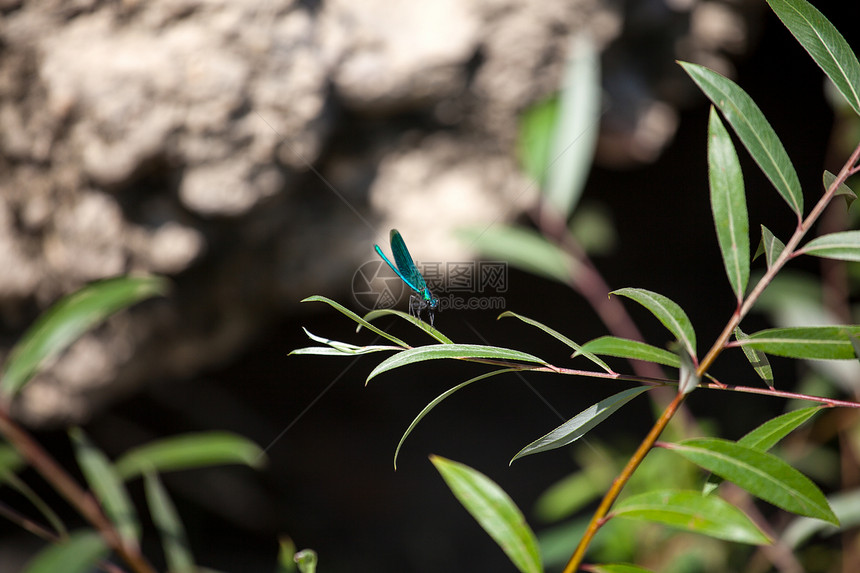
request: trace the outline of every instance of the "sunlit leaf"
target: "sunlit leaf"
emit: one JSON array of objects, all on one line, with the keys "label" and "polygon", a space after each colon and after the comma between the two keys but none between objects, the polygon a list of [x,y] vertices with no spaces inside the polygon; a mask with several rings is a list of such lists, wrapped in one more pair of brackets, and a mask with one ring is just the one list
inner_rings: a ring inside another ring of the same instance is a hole
[{"label": "sunlit leaf", "polygon": [[81,530],[73,533],[65,540],[57,544],[47,547],[30,560],[24,568],[23,573],[90,573],[98,562],[107,557],[109,549],[105,542],[97,532],[90,530]]},{"label": "sunlit leaf", "polygon": [[[743,346],[742,349],[748,361],[753,367],[755,371],[766,384],[769,388],[774,389],[774,381],[772,368],[765,353],[750,346]],[[739,327],[736,327],[734,333],[737,340],[745,340],[749,338]]]},{"label": "sunlit leaf", "polygon": [[524,271],[566,284],[568,284],[581,265],[573,257],[536,232],[527,228],[499,225],[492,225],[485,228],[458,229],[456,235],[470,248],[476,249],[486,258],[506,261],[512,266]]},{"label": "sunlit leaf", "polygon": [[441,343],[450,344],[454,342],[443,334],[433,326],[422,320],[418,320],[407,313],[393,309],[378,309],[368,312],[363,318],[369,322],[374,320],[382,316],[396,316],[416,326]]},{"label": "sunlit leaf", "polygon": [[302,300],[301,302],[322,302],[327,304],[340,312],[357,323],[361,328],[362,326],[397,345],[405,348],[410,346],[398,338],[391,335],[377,327],[335,301],[323,296],[313,295]]},{"label": "sunlit leaf", "polygon": [[766,452],[729,441],[715,438],[696,438],[673,444],[663,445],[703,468],[739,486],[751,494],[790,512],[810,517],[816,517],[832,523],[838,523],[823,494],[813,482],[781,459]]},{"label": "sunlit leaf", "polygon": [[159,439],[129,450],[115,462],[116,471],[123,479],[128,480],[150,471],[164,472],[228,464],[240,464],[258,468],[266,462],[265,454],[261,448],[246,438],[229,432],[211,431],[210,432],[192,433]]},{"label": "sunlit leaf", "polygon": [[507,494],[496,484],[486,476],[463,464],[437,456],[430,456],[432,462],[458,500],[502,549],[517,569],[523,573],[541,573],[543,569],[537,541],[521,512]]},{"label": "sunlit leaf", "polygon": [[589,351],[597,355],[604,355],[622,358],[641,360],[678,368],[680,363],[678,355],[672,352],[643,342],[611,336],[604,336],[588,342],[582,346],[582,351]]},{"label": "sunlit leaf", "polygon": [[0,390],[7,397],[13,396],[42,368],[86,332],[101,323],[111,315],[142,300],[166,293],[168,282],[160,277],[146,276],[131,277],[125,276],[92,283],[63,298],[41,315],[12,349],[3,367],[0,385]]},{"label": "sunlit leaf", "polygon": [[672,527],[734,542],[758,545],[768,544],[772,541],[740,510],[717,496],[703,496],[700,492],[680,490],[653,491],[628,497],[617,504],[612,511],[613,516],[656,522]]},{"label": "sunlit leaf", "polygon": [[711,107],[708,136],[708,156],[711,209],[726,272],[731,286],[734,291],[738,301],[742,301],[749,278],[749,226],[743,178],[739,161],[730,136],[720,120],[715,108]]},{"label": "sunlit leaf", "polygon": [[759,108],[748,94],[733,81],[705,67],[685,62],[679,63],[706,95],[720,110],[752,157],[799,218],[803,211],[803,194],[797,174],[781,142]]},{"label": "sunlit leaf", "polygon": [[109,519],[114,523],[121,536],[128,541],[138,542],[140,535],[140,524],[129,495],[116,471],[105,454],[94,446],[80,428],[73,428],[68,431],[74,447],[76,459],[93,493],[99,501]]},{"label": "sunlit leaf", "polygon": [[750,334],[748,339],[740,340],[736,344],[743,346],[749,346],[769,354],[793,358],[812,359],[854,359],[854,353],[850,337],[860,335],[860,326],[822,326],[820,327],[794,327],[769,329]]},{"label": "sunlit leaf", "polygon": [[627,297],[642,305],[658,318],[686,349],[690,356],[696,357],[696,336],[692,324],[684,311],[679,305],[663,295],[640,288],[623,288],[610,293]]},{"label": "sunlit leaf", "polygon": [[289,352],[289,355],[299,354],[306,355],[347,356],[352,356],[382,351],[396,351],[402,349],[397,346],[383,346],[379,345],[371,346],[360,346],[321,337],[313,334],[303,327],[305,333],[311,340],[328,345],[323,347],[309,347],[296,349]]},{"label": "sunlit leaf", "polygon": [[539,364],[546,364],[544,361],[530,354],[510,349],[492,346],[465,344],[440,344],[436,345],[429,345],[402,351],[388,358],[379,364],[367,377],[368,382],[377,375],[404,366],[422,361],[440,359],[477,359],[516,360]]},{"label": "sunlit leaf", "polygon": [[860,64],[851,48],[844,38],[822,13],[805,0],[767,0],[770,6],[784,24],[830,79],[854,111],[860,116]]},{"label": "sunlit leaf", "polygon": [[860,261],[860,231],[843,231],[824,235],[810,241],[799,250],[800,253],[826,258],[856,262]]},{"label": "sunlit leaf", "polygon": [[173,503],[156,474],[148,471],[144,476],[144,483],[147,503],[151,517],[161,539],[161,544],[170,573],[192,573],[196,570],[183,525]]},{"label": "sunlit leaf", "polygon": [[568,445],[577,440],[606,419],[623,406],[638,395],[652,388],[647,386],[628,389],[595,403],[558,427],[523,448],[513,457],[512,462],[525,456],[558,448]]},{"label": "sunlit leaf", "polygon": [[589,351],[585,350],[579,345],[567,337],[551,328],[539,322],[510,311],[506,311],[499,316],[499,318],[510,317],[514,317],[519,319],[526,323],[538,328],[575,350],[574,357],[580,355],[584,356],[596,364],[609,373],[614,373],[612,369],[602,360]]}]

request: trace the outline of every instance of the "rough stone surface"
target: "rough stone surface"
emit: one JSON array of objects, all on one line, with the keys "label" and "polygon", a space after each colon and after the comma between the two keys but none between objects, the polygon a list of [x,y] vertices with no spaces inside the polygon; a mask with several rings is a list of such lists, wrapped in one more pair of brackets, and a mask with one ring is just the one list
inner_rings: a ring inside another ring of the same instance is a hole
[{"label": "rough stone surface", "polygon": [[15,408],[18,415],[34,423],[80,422],[111,397],[159,377],[186,376],[229,359],[264,326],[304,296],[348,285],[353,269],[370,256],[368,246],[395,225],[418,239],[409,243],[428,257],[466,256],[449,238],[450,227],[511,219],[534,201],[535,189],[518,174],[513,151],[519,112],[556,89],[572,35],[587,30],[605,53],[607,104],[600,158],[623,165],[653,159],[674,133],[675,110],[687,96],[675,72],[639,64],[693,57],[719,63],[720,50],[742,49],[745,34],[726,4],[710,2],[631,2],[647,15],[611,10],[599,0],[447,0],[415,3],[333,0],[319,3],[284,0],[10,1],[0,2],[0,270],[0,325],[6,352],[41,309],[89,281],[128,272],[165,273],[175,281],[173,294],[116,317],[77,343],[29,386]]}]

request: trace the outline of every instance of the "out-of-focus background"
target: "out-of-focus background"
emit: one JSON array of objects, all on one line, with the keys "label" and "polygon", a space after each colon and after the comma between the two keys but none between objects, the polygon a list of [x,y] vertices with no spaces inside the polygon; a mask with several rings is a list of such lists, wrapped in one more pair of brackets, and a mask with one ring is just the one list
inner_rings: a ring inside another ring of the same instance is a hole
[{"label": "out-of-focus background", "polygon": [[[755,99],[782,138],[808,194],[819,187],[822,167],[836,171],[844,158],[821,72],[760,0],[566,0],[446,0],[423,2],[128,0],[0,0],[0,356],[51,302],[93,280],[133,271],[163,274],[174,284],[169,296],[123,313],[78,342],[25,390],[14,412],[63,456],[67,424],[84,424],[93,439],[113,456],[157,436],[222,428],[247,436],[268,450],[269,464],[263,472],[231,467],[166,475],[201,565],[227,571],[271,571],[280,534],[319,551],[324,571],[501,571],[511,566],[448,492],[426,457],[432,452],[468,463],[502,484],[526,512],[539,492],[578,466],[565,450],[507,465],[519,448],[558,424],[552,409],[571,416],[608,392],[589,380],[502,379],[468,390],[431,414],[405,444],[396,473],[392,467],[393,447],[417,412],[440,392],[481,370],[433,364],[384,376],[363,387],[375,361],[286,355],[308,343],[300,327],[330,338],[368,343],[372,340],[323,304],[299,304],[306,295],[324,294],[362,313],[353,291],[355,272],[374,257],[374,242],[388,250],[388,229],[400,228],[415,258],[426,261],[472,261],[475,253],[452,236],[453,229],[523,220],[538,192],[518,167],[515,146],[522,111],[558,90],[572,37],[588,34],[601,56],[603,98],[596,155],[581,203],[606,215],[616,235],[613,248],[595,260],[612,287],[640,286],[666,294],[686,308],[704,340],[713,340],[734,308],[709,216],[706,165],[707,103],[674,60],[698,62],[736,79]],[[510,269],[504,307],[544,322],[581,342],[606,333],[589,307],[566,287]],[[455,340],[520,348],[563,363],[566,350],[519,324],[494,321],[499,311],[464,310],[438,313],[436,325]],[[754,244],[759,222],[786,237],[795,220],[743,152]],[[25,532],[0,524],[0,571],[16,571],[41,543]],[[738,424],[726,433],[739,435],[760,422],[773,401],[725,396]],[[856,15],[850,2],[814,2],[851,42]],[[635,432],[647,428],[651,414],[644,400],[623,421]],[[634,311],[646,336],[663,343],[661,326]],[[383,325],[402,336],[418,336],[401,321]],[[707,397],[692,396],[689,406],[707,411]],[[606,439],[629,428],[606,428]]]}]

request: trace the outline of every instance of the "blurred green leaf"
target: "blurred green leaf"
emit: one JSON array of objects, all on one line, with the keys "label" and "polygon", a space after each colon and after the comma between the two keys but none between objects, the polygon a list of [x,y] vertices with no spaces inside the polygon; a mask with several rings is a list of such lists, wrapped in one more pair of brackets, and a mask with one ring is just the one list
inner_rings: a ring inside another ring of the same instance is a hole
[{"label": "blurred green leaf", "polygon": [[[753,367],[755,371],[766,384],[769,388],[774,389],[773,370],[765,353],[750,346],[743,346],[742,349],[748,361]],[[745,340],[749,338],[738,326],[734,330],[735,337],[738,341]]]},{"label": "blurred green leaf", "polygon": [[535,320],[531,319],[510,311],[505,311],[498,318],[512,317],[517,318],[526,323],[536,327],[542,330],[551,336],[564,343],[575,351],[574,356],[582,355],[590,360],[608,373],[614,374],[614,371],[602,360],[589,351],[581,349],[582,347],[567,337],[553,329]]},{"label": "blurred green leaf", "polygon": [[651,573],[651,570],[630,564],[617,563],[613,564],[591,564],[589,570],[592,573]]},{"label": "blurred green leaf", "polygon": [[167,565],[170,573],[192,573],[196,570],[191,552],[187,540],[186,532],[174,505],[156,473],[148,472],[143,475],[147,504],[154,524],[159,534]]},{"label": "blurred green leaf", "polygon": [[846,40],[821,12],[804,0],[768,0],[768,4],[798,41],[830,79],[856,114],[860,115],[860,64]]},{"label": "blurred green leaf", "polygon": [[374,320],[379,317],[384,316],[396,316],[416,326],[441,343],[452,344],[452,340],[443,334],[433,326],[421,320],[417,320],[412,316],[404,312],[392,309],[379,309],[368,312],[363,318],[369,322]]},{"label": "blurred green leaf", "polygon": [[537,542],[534,535],[517,506],[501,488],[486,476],[463,464],[437,456],[430,456],[432,462],[458,500],[502,549],[518,570],[524,573],[541,573],[543,569]]},{"label": "blurred green leaf", "polygon": [[126,481],[150,471],[164,472],[228,464],[239,464],[259,468],[264,464],[266,459],[263,450],[246,438],[232,433],[219,431],[191,433],[159,439],[129,450],[115,462],[116,472]]},{"label": "blurred green leaf", "polygon": [[810,241],[797,252],[801,253],[821,257],[840,260],[857,262],[860,261],[860,231],[843,231],[824,235]]},{"label": "blurred green leaf", "polygon": [[740,340],[736,343],[742,346],[749,346],[769,354],[793,358],[814,359],[853,359],[854,355],[850,337],[860,335],[860,326],[822,326],[820,327],[794,327],[769,329],[750,334],[748,339]]},{"label": "blurred green leaf", "polygon": [[302,300],[301,302],[322,302],[327,304],[340,312],[357,323],[359,328],[363,326],[371,331],[401,347],[407,348],[410,346],[398,338],[391,335],[373,325],[353,312],[347,309],[340,304],[326,297],[317,295],[313,295]]},{"label": "blurred green leaf", "polygon": [[81,428],[74,427],[69,430],[70,435],[74,449],[75,456],[83,474],[93,493],[99,501],[107,516],[116,527],[123,539],[137,543],[140,538],[140,524],[135,510],[128,493],[124,486],[120,477],[104,453],[93,445]]},{"label": "blurred green leaf", "polygon": [[396,448],[394,456],[394,469],[397,470],[397,459],[402,446],[408,436],[421,420],[434,408],[440,403],[459,390],[475,382],[500,374],[516,371],[515,369],[506,368],[490,372],[470,379],[446,391],[438,396],[423,408],[421,412],[416,416],[402,436]]},{"label": "blurred green leaf", "polygon": [[613,252],[618,241],[618,237],[614,225],[611,212],[605,206],[591,202],[578,205],[572,217],[569,226],[570,232],[583,250],[590,255],[607,255]]},{"label": "blurred green leaf", "polygon": [[643,360],[676,368],[680,366],[680,362],[677,354],[642,342],[610,336],[604,336],[588,342],[582,346],[583,350],[599,355],[615,356],[621,358]]},{"label": "blurred green leaf", "polygon": [[570,516],[587,504],[600,497],[605,493],[607,483],[611,483],[618,469],[609,456],[609,452],[602,448],[596,448],[594,443],[589,443],[595,449],[583,448],[581,453],[577,451],[577,461],[582,470],[567,476],[552,485],[541,493],[534,506],[534,515],[543,522],[555,522]]},{"label": "blurred green leaf", "polygon": [[702,66],[685,62],[679,63],[705,94],[720,110],[752,157],[799,218],[803,212],[803,194],[796,172],[781,142],[759,108],[748,94],[734,82],[723,76]]},{"label": "blurred green leaf", "polygon": [[109,549],[99,534],[91,530],[75,531],[63,542],[50,546],[43,550],[27,563],[23,573],[90,573],[98,562],[107,557]]},{"label": "blurred green leaf", "polygon": [[738,440],[737,444],[764,451],[769,450],[782,439],[823,409],[821,405],[788,412],[765,422]]},{"label": "blurred green leaf", "polygon": [[401,347],[393,346],[359,346],[317,336],[313,334],[303,327],[305,333],[311,340],[328,345],[325,347],[311,347],[301,348],[290,351],[288,355],[293,355],[297,354],[306,355],[351,356],[383,351],[396,351],[401,349]]},{"label": "blurred green leaf", "polygon": [[710,111],[708,141],[708,152],[710,196],[713,218],[725,267],[729,281],[739,303],[743,300],[749,277],[750,254],[749,239],[749,226],[743,178],[739,161],[730,136],[721,121],[713,105]]},{"label": "blurred green leaf", "polygon": [[544,361],[530,354],[510,349],[492,346],[465,344],[439,344],[437,345],[429,345],[402,351],[388,358],[379,364],[368,376],[366,380],[368,382],[376,376],[390,370],[418,362],[439,359],[483,359],[516,360],[545,365]]},{"label": "blurred green leaf", "polygon": [[547,168],[551,161],[550,148],[559,112],[559,97],[555,95],[527,108],[520,118],[517,148],[520,162],[524,170],[540,187],[544,186],[547,174]]},{"label": "blurred green leaf", "polygon": [[3,367],[0,390],[7,398],[13,396],[42,368],[86,332],[102,322],[111,315],[141,300],[166,293],[169,284],[164,278],[149,276],[132,277],[124,276],[92,283],[60,300],[39,317],[12,349]]},{"label": "blurred green leaf", "polygon": [[581,266],[574,258],[536,232],[527,228],[499,225],[494,225],[488,228],[476,229],[478,228],[460,229],[456,231],[457,236],[467,243],[470,248],[475,248],[486,258],[506,261],[513,266],[527,272],[566,284],[570,283],[571,279]]},{"label": "blurred green leaf", "polygon": [[624,518],[644,520],[660,523],[672,527],[734,542],[758,545],[768,544],[772,541],[744,514],[738,509],[717,496],[704,496],[696,491],[674,490],[648,492],[629,497],[618,503],[613,509],[611,515]]},{"label": "blurred green leaf", "polygon": [[635,288],[624,288],[610,292],[613,294],[629,298],[637,302],[646,308],[660,320],[685,348],[691,357],[696,357],[696,336],[692,324],[684,311],[679,305],[663,295],[643,289]]},{"label": "blurred green leaf", "polygon": [[568,445],[577,440],[610,416],[638,395],[652,388],[648,385],[629,389],[599,401],[548,433],[524,447],[512,458],[511,463],[525,456],[558,448]]},{"label": "blurred green leaf", "polygon": [[276,570],[276,573],[294,573],[297,569],[294,557],[296,553],[296,546],[293,540],[287,536],[282,536],[279,540],[278,562]]},{"label": "blurred green leaf", "polygon": [[551,140],[544,193],[547,206],[551,207],[565,221],[573,211],[580,197],[590,170],[599,131],[601,96],[600,76],[598,55],[589,34],[583,33],[572,38],[559,101],[557,120]]},{"label": "blurred green leaf", "polygon": [[855,489],[850,491],[838,493],[828,497],[828,502],[839,520],[840,525],[838,526],[814,518],[804,517],[797,518],[784,529],[781,540],[790,548],[797,549],[809,539],[815,535],[827,536],[836,533],[853,529],[860,525],[860,490]]},{"label": "blurred green leaf", "polygon": [[17,491],[37,509],[49,523],[58,537],[63,538],[68,536],[67,528],[59,516],[50,505],[22,480],[18,476],[13,473],[7,471],[5,472],[0,472],[0,479],[13,489]]},{"label": "blurred green leaf", "polygon": [[734,483],[748,492],[787,511],[806,516],[819,518],[832,523],[838,523],[823,494],[812,481],[782,460],[766,452],[729,441],[715,438],[696,438],[673,444],[663,444],[667,448],[679,454],[697,465]]}]

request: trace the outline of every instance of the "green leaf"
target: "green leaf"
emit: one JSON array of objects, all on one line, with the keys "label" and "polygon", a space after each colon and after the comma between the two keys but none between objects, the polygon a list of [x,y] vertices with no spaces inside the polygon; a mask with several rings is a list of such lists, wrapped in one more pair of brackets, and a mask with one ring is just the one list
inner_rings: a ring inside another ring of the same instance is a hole
[{"label": "green leaf", "polygon": [[470,248],[474,248],[487,258],[507,261],[511,265],[526,272],[566,284],[570,284],[571,278],[579,269],[580,263],[567,253],[536,232],[527,228],[499,225],[493,225],[486,228],[478,228],[460,229],[456,231],[457,236],[467,243]]},{"label": "green leaf", "polygon": [[701,378],[698,373],[691,357],[680,344],[676,343],[672,345],[677,352],[680,364],[679,368],[678,387],[678,391],[685,396],[695,390],[699,385]]},{"label": "green leaf", "polygon": [[713,106],[711,107],[709,120],[708,147],[710,198],[713,216],[724,264],[730,284],[740,304],[743,299],[749,278],[750,253],[749,240],[749,226],[743,178],[739,161],[730,137]]},{"label": "green leaf", "polygon": [[855,489],[845,492],[838,493],[828,497],[828,502],[839,520],[840,526],[838,527],[820,520],[806,517],[797,518],[787,526],[783,532],[781,540],[788,548],[797,549],[806,541],[815,535],[828,536],[841,531],[848,531],[860,525],[860,490]]},{"label": "green leaf", "polygon": [[544,361],[530,354],[510,349],[483,345],[461,344],[440,344],[438,345],[429,345],[402,351],[388,358],[379,364],[367,377],[367,382],[381,373],[421,361],[440,359],[480,359],[517,360],[545,365]]},{"label": "green leaf", "polygon": [[581,346],[562,334],[547,326],[539,322],[510,311],[506,311],[497,318],[513,317],[517,318],[528,324],[537,327],[573,349],[575,352],[573,356],[582,355],[590,360],[610,374],[614,374],[614,371],[602,360],[589,351],[584,351]]},{"label": "green leaf", "polygon": [[[843,182],[839,186],[834,193],[834,196],[845,196],[847,204],[850,207],[853,201],[857,199],[857,195],[848,185]],[[837,178],[834,174],[826,170],[823,172],[823,184],[825,191],[829,190]]]},{"label": "green leaf", "polygon": [[423,408],[421,412],[416,416],[402,436],[396,448],[394,456],[394,469],[397,470],[397,459],[402,446],[408,436],[421,420],[435,407],[454,393],[467,386],[475,382],[500,374],[516,371],[515,369],[506,368],[494,371],[472,378],[453,387],[438,396]]},{"label": "green leaf", "polygon": [[701,534],[720,539],[742,543],[758,545],[769,544],[771,541],[743,512],[717,496],[706,496],[694,491],[672,490],[653,491],[629,497],[618,503],[612,512],[613,516],[656,522],[672,527]]},{"label": "green leaf", "polygon": [[597,355],[604,355],[622,358],[642,360],[676,368],[680,365],[678,355],[669,351],[643,342],[611,336],[604,336],[588,342],[582,346],[582,350],[591,352]]},{"label": "green leaf", "polygon": [[593,42],[588,34],[578,34],[573,37],[563,81],[563,86],[559,100],[558,115],[549,152],[550,155],[544,192],[547,205],[553,208],[560,218],[567,220],[577,204],[590,170],[599,131],[601,96],[599,61]]},{"label": "green leaf", "polygon": [[648,290],[636,288],[623,288],[609,293],[627,297],[637,302],[646,308],[660,320],[685,348],[691,357],[696,357],[696,336],[691,322],[681,307],[665,296]]},{"label": "green leaf", "polygon": [[856,262],[860,261],[860,231],[843,231],[824,235],[812,240],[799,250],[798,253],[833,259]]},{"label": "green leaf", "polygon": [[526,109],[520,119],[517,149],[520,162],[524,170],[539,186],[543,187],[546,178],[547,168],[551,161],[550,147],[555,126],[557,122],[559,106],[559,96],[554,95]]},{"label": "green leaf", "polygon": [[803,194],[797,174],[780,140],[752,98],[734,82],[723,76],[702,66],[685,62],[679,63],[705,94],[720,110],[752,157],[799,218],[803,212]]},{"label": "green leaf", "polygon": [[159,277],[143,276],[139,277],[119,277],[92,283],[63,298],[42,314],[12,349],[2,371],[0,390],[6,398],[13,396],[41,369],[87,331],[101,323],[111,315],[141,300],[165,293],[168,287],[167,281]]},{"label": "green leaf", "polygon": [[311,549],[304,549],[297,552],[294,556],[294,560],[298,567],[300,573],[315,573],[318,562],[318,557],[316,552]]},{"label": "green leaf", "polygon": [[115,462],[116,471],[126,481],[149,471],[163,472],[227,464],[240,464],[258,468],[266,462],[265,454],[261,448],[246,438],[229,432],[212,431],[208,432],[190,433],[156,440],[130,450]]},{"label": "green leaf", "polygon": [[393,336],[373,325],[353,312],[347,309],[338,303],[328,298],[317,295],[313,295],[302,300],[301,302],[323,302],[329,305],[357,323],[359,327],[363,326],[371,331],[401,347],[407,348],[410,346],[398,338]]},{"label": "green leaf", "polygon": [[276,573],[294,573],[296,570],[296,564],[294,560],[294,556],[296,552],[296,546],[293,540],[287,536],[281,536],[279,540],[278,565],[277,563]]},{"label": "green leaf", "polygon": [[725,440],[713,438],[696,438],[673,444],[662,444],[667,448],[681,455],[690,461],[726,480],[731,481],[751,494],[790,512],[831,522],[838,523],[823,494],[812,481],[782,460],[766,452]]},{"label": "green leaf", "polygon": [[792,411],[765,422],[738,440],[737,444],[764,451],[769,450],[782,439],[824,408],[821,406],[815,406]]},{"label": "green leaf", "polygon": [[629,389],[599,401],[548,433],[524,447],[512,458],[511,463],[525,456],[558,448],[568,445],[577,440],[610,416],[638,395],[652,388],[648,385]]},{"label": "green leaf", "polygon": [[[743,346],[742,349],[747,359],[754,369],[757,374],[759,375],[769,388],[774,389],[774,381],[772,368],[765,353],[750,346]],[[736,327],[734,333],[737,340],[740,341],[750,339],[739,327]]]},{"label": "green leaf", "polygon": [[496,484],[486,476],[463,464],[437,456],[431,456],[431,461],[459,501],[490,536],[502,549],[518,570],[524,573],[541,573],[543,569],[536,539],[520,511],[507,494]]},{"label": "green leaf", "polygon": [[763,250],[766,255],[767,268],[771,268],[782,253],[785,247],[785,245],[777,238],[763,225],[761,225],[762,235],[760,246],[756,256]]},{"label": "green leaf", "polygon": [[748,339],[737,341],[736,345],[752,347],[769,354],[793,358],[812,359],[854,359],[854,354],[850,337],[860,335],[860,326],[821,326],[817,327],[794,327],[769,329],[750,334]]},{"label": "green leaf", "polygon": [[651,570],[630,564],[615,563],[617,564],[592,564],[588,570],[592,573],[652,573]]},{"label": "green leaf", "polygon": [[127,541],[138,542],[140,537],[140,525],[133,505],[120,477],[104,453],[95,447],[80,428],[71,428],[69,432],[74,448],[75,456],[85,478],[95,496],[99,501],[107,516],[116,527],[122,537]]},{"label": "green leaf", "polygon": [[421,320],[417,320],[412,316],[404,312],[392,309],[379,309],[368,312],[363,318],[369,322],[382,316],[388,316],[393,315],[405,320],[423,330],[429,335],[441,343],[450,344],[454,342],[439,331],[433,326]]},{"label": "green leaf", "polygon": [[17,491],[33,505],[45,518],[50,524],[58,536],[62,538],[67,536],[67,529],[61,519],[48,503],[43,499],[31,488],[26,483],[11,472],[4,472],[0,474],[0,479],[13,489]]},{"label": "green leaf", "polygon": [[90,530],[81,530],[73,533],[65,540],[55,545],[50,546],[43,550],[27,563],[23,573],[56,573],[60,571],[64,573],[90,573],[98,562],[106,558],[109,553],[109,549],[102,538],[97,532]]},{"label": "green leaf", "polygon": [[846,40],[821,12],[804,0],[768,0],[768,4],[798,41],[830,79],[854,111],[860,116],[860,64]]},{"label": "green leaf", "polygon": [[288,355],[300,354],[305,355],[349,356],[364,354],[383,351],[394,351],[402,349],[396,346],[384,346],[380,345],[370,346],[359,346],[317,336],[313,334],[303,327],[305,334],[312,340],[328,345],[328,347],[309,347],[292,350]]},{"label": "green leaf", "polygon": [[193,558],[189,548],[184,527],[173,503],[156,474],[148,471],[144,476],[144,481],[147,503],[154,524],[159,534],[167,565],[170,573],[192,573],[196,570]]}]

